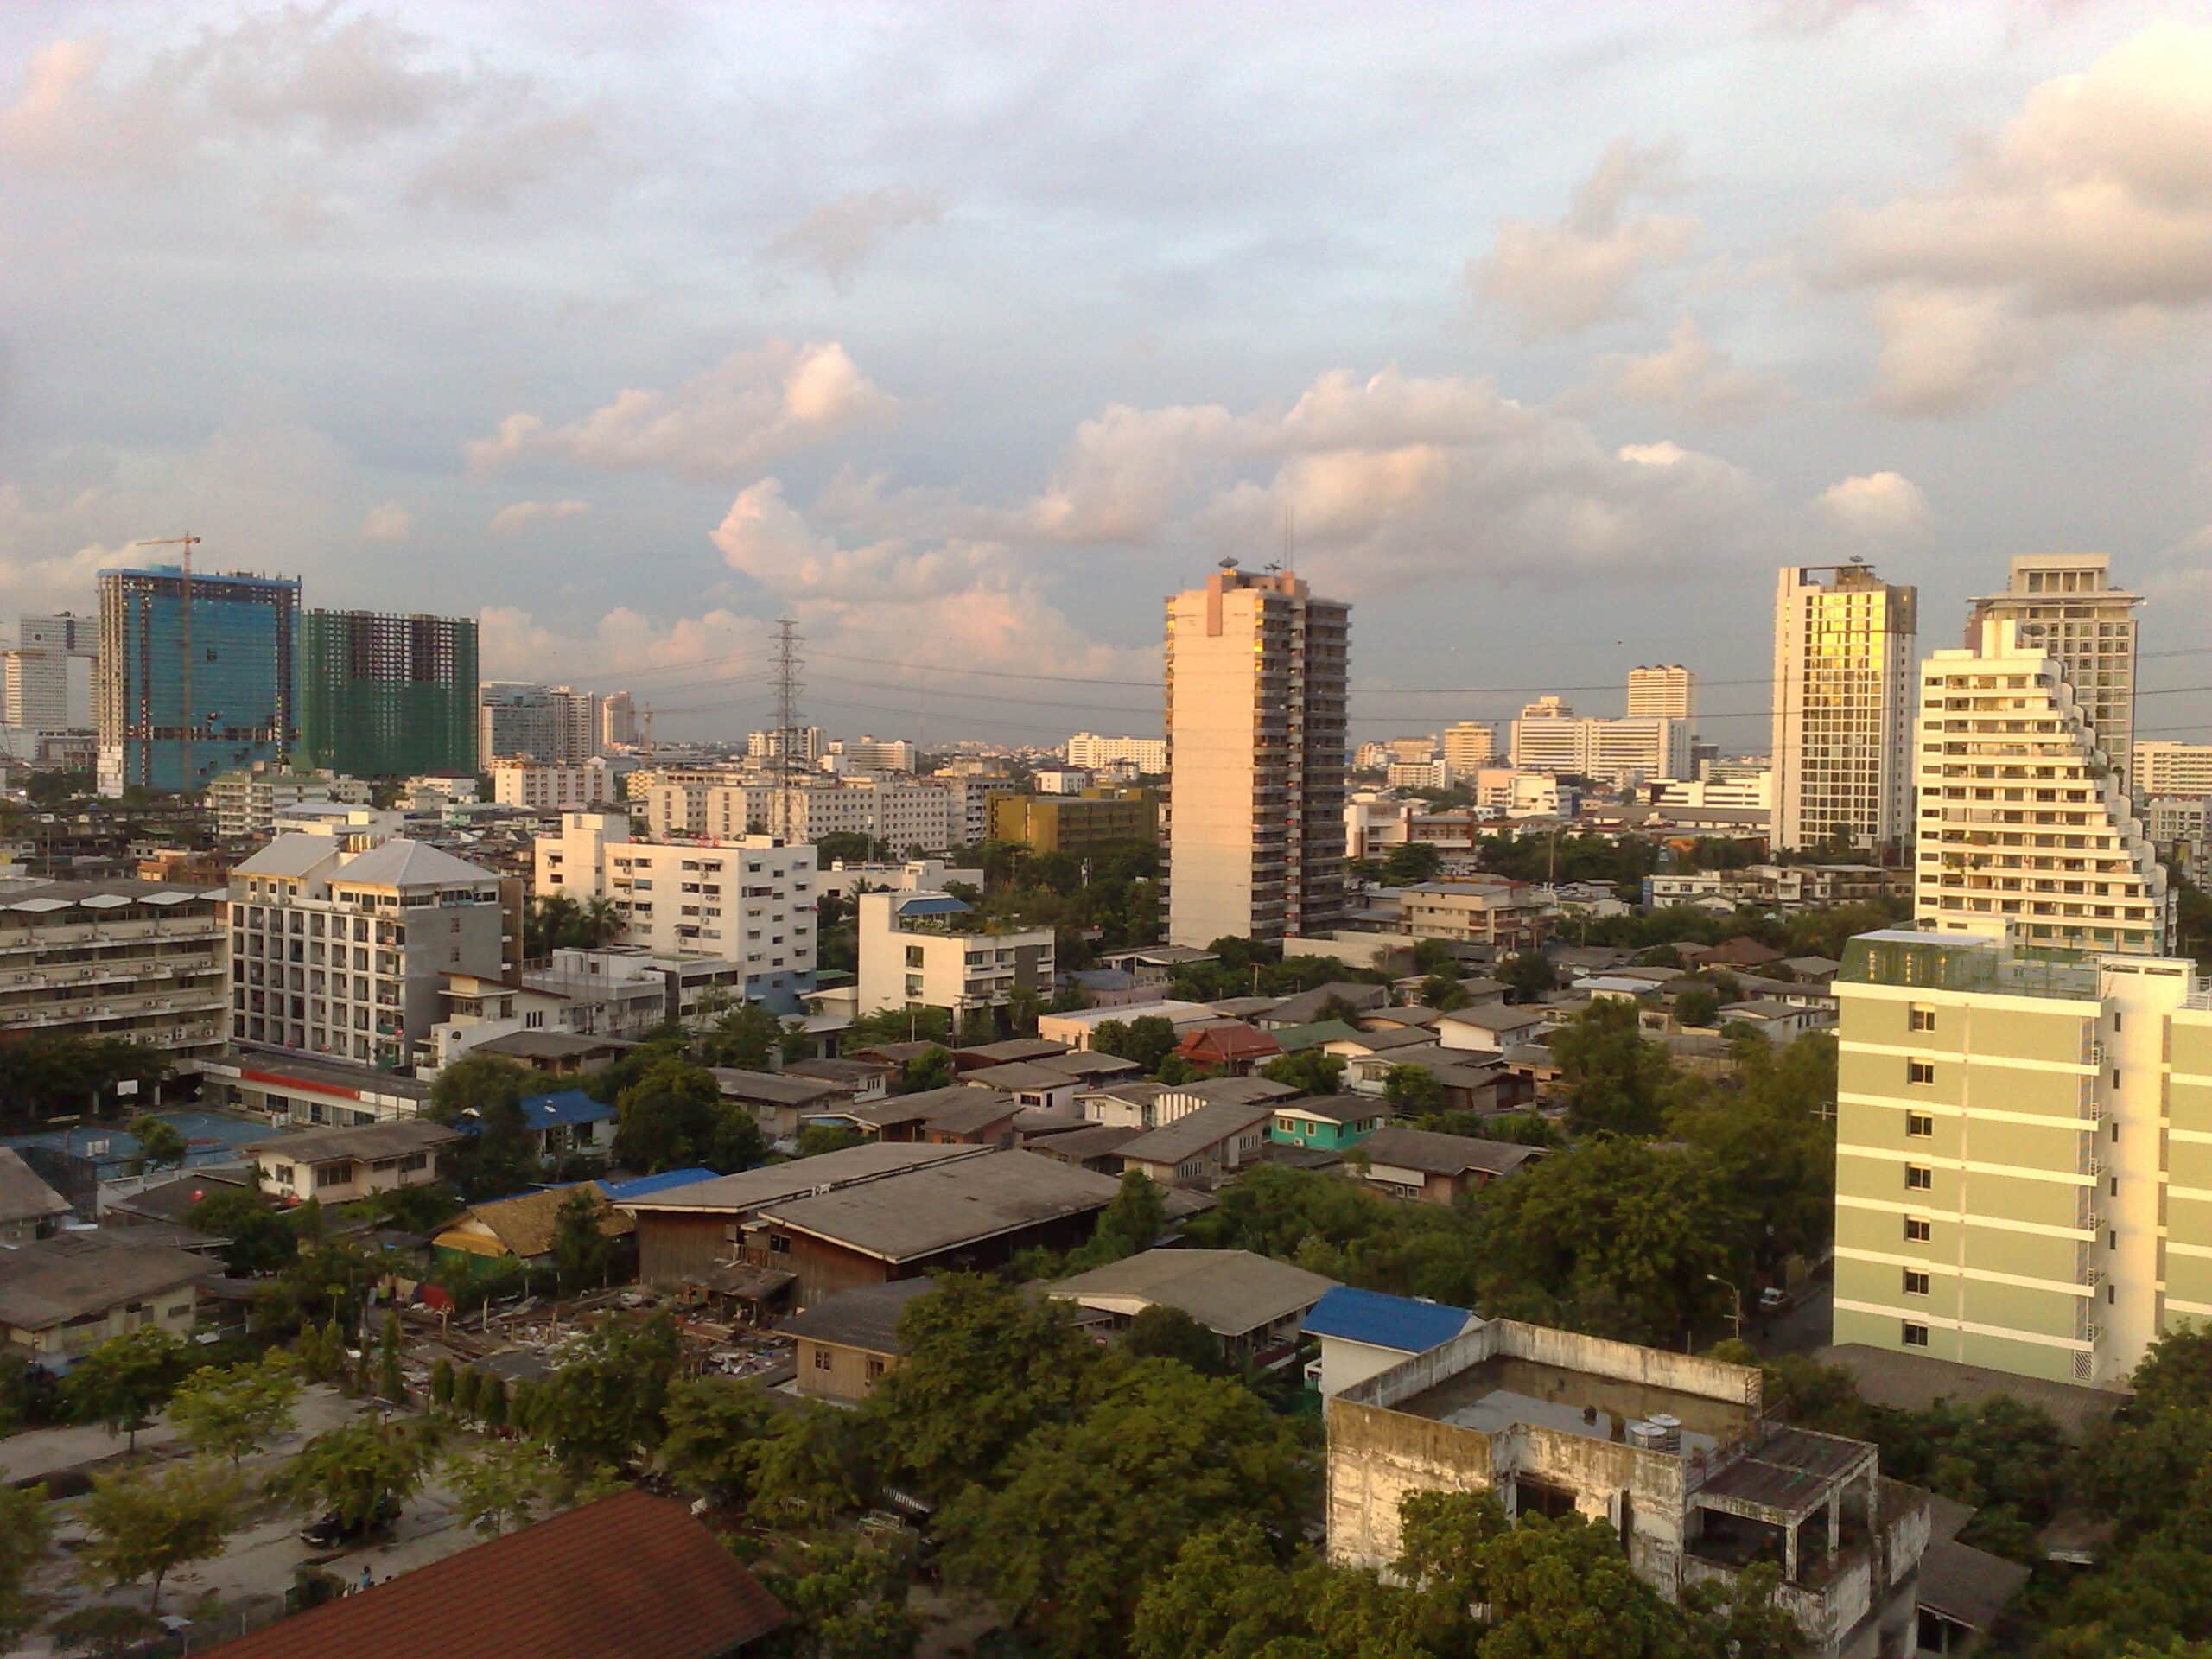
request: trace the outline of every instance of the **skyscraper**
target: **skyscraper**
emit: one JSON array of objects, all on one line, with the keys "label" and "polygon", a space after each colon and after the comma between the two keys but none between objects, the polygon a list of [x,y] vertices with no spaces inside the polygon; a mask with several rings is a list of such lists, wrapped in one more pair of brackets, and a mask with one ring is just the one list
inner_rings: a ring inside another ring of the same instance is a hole
[{"label": "skyscraper", "polygon": [[23,615],[19,619],[17,646],[6,653],[4,677],[4,724],[38,732],[61,732],[79,724],[73,716],[71,686],[73,661],[98,659],[97,619],[64,613],[47,615]]},{"label": "skyscraper", "polygon": [[130,786],[188,791],[202,789],[215,773],[283,758],[298,741],[299,664],[296,648],[301,586],[299,581],[236,573],[188,575],[175,565],[99,571],[99,659],[95,693],[99,790],[111,797]]},{"label": "skyscraper", "polygon": [[1630,717],[1662,717],[1680,721],[1690,725],[1694,724],[1696,673],[1681,665],[1639,666],[1631,669],[1627,679],[1626,715]]},{"label": "skyscraper", "polygon": [[634,746],[639,741],[639,730],[634,702],[632,694],[626,690],[607,694],[601,701],[601,739],[602,747],[607,748]]},{"label": "skyscraper", "polygon": [[547,687],[532,683],[484,680],[479,687],[479,766],[484,766],[495,758],[515,757],[554,763],[560,751],[561,715]]},{"label": "skyscraper", "polygon": [[477,772],[477,624],[474,619],[315,610],[303,617],[301,759],[305,765],[363,778]]},{"label": "skyscraper", "polygon": [[1875,849],[1899,841],[1908,832],[1917,589],[1881,582],[1872,568],[1857,562],[1836,567],[1786,567],[1779,574],[1776,608],[1771,734],[1776,798],[1770,839],[1777,850],[1800,850],[1840,835],[1854,846]]},{"label": "skyscraper", "polygon": [[2133,754],[2138,607],[2142,596],[2111,587],[2108,555],[2056,554],[2018,556],[2012,560],[2006,592],[1971,601],[1965,640],[1967,650],[1978,649],[1985,621],[1996,617],[2018,624],[2018,639],[2024,647],[2041,650],[2062,664],[2094,747],[2103,750],[2116,777],[2127,785]]},{"label": "skyscraper", "polygon": [[580,766],[602,752],[602,700],[599,696],[560,684],[549,691],[554,709],[556,753],[546,758],[560,766]]},{"label": "skyscraper", "polygon": [[1921,670],[1915,912],[1923,928],[2002,936],[2031,948],[2158,956],[2168,949],[2173,904],[2165,876],[2111,758],[2098,746],[2065,667],[2046,652],[2038,626],[1993,611],[1983,617],[1978,649],[1936,651]]},{"label": "skyscraper", "polygon": [[1441,734],[1441,758],[1455,772],[1472,771],[1495,763],[1497,757],[1497,735],[1495,723],[1484,721],[1464,721],[1452,723]]},{"label": "skyscraper", "polygon": [[1230,563],[1197,588],[1166,601],[1166,713],[1171,796],[1168,843],[1169,940],[1200,948],[1225,935],[1274,939],[1315,933],[1335,925],[1344,907],[1348,604],[1311,596],[1307,584],[1288,571],[1246,572]]}]

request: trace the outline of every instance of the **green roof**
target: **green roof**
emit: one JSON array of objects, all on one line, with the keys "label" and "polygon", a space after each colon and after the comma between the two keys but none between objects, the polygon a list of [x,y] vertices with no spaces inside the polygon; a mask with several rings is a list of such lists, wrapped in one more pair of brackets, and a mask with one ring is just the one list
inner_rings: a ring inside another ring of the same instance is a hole
[{"label": "green roof", "polygon": [[1341,1020],[1328,1020],[1312,1023],[1280,1028],[1270,1033],[1285,1053],[1293,1053],[1323,1046],[1330,1042],[1357,1039],[1362,1034],[1355,1028]]}]

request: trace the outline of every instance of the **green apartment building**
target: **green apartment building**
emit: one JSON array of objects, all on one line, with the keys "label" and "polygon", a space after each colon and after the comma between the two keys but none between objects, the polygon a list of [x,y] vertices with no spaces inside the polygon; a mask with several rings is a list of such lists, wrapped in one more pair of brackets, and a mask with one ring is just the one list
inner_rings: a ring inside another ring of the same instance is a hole
[{"label": "green apartment building", "polygon": [[358,778],[408,777],[432,773],[474,775],[478,771],[478,626],[474,619],[384,614],[361,611],[308,611],[302,620],[300,761]]},{"label": "green apartment building", "polygon": [[2212,1002],[2187,961],[2151,957],[2027,956],[1979,936],[1886,930],[1853,939],[1836,986],[1840,1001],[1834,1339],[2063,1382],[2120,1387],[2159,1333],[2212,1315]]}]

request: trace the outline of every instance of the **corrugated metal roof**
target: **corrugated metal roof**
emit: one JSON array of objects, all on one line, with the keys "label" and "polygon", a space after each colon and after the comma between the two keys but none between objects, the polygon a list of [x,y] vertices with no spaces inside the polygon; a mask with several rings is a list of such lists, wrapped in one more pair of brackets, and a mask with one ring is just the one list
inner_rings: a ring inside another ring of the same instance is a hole
[{"label": "corrugated metal roof", "polygon": [[1306,1334],[1333,1337],[1407,1353],[1422,1353],[1454,1338],[1478,1319],[1469,1310],[1339,1285],[1327,1292],[1304,1319]]}]

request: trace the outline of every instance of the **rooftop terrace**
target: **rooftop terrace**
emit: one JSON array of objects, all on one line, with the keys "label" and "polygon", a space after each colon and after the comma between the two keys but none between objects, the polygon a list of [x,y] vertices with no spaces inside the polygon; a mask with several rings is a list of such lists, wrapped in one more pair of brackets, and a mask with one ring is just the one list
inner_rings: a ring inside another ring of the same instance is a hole
[{"label": "rooftop terrace", "polygon": [[1496,1353],[1396,1405],[1407,1414],[1497,1435],[1522,1424],[1605,1441],[1627,1441],[1633,1425],[1675,1426],[1675,1433],[1644,1448],[1685,1455],[1714,1452],[1724,1440],[1742,1438],[1756,1429],[1758,1413],[1748,1404],[1656,1383],[1611,1377],[1503,1353]]}]

